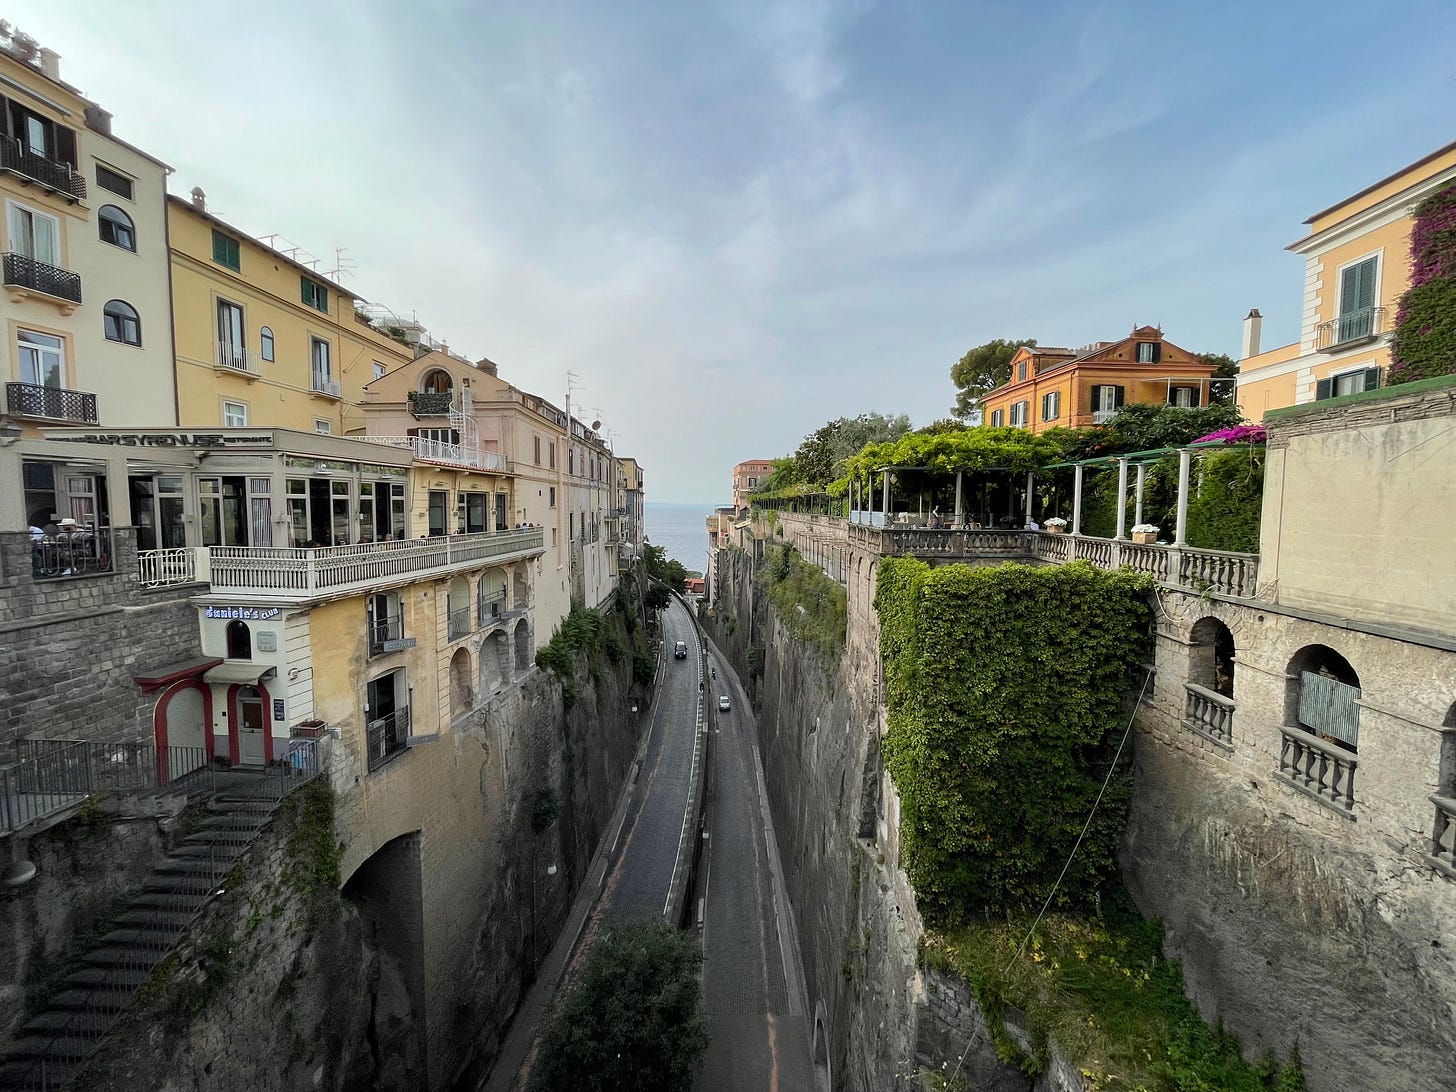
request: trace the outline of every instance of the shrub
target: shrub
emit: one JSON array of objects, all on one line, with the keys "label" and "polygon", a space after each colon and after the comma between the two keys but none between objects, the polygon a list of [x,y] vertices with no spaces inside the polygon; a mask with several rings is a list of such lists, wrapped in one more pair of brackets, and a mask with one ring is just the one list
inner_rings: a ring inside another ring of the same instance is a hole
[{"label": "shrub", "polygon": [[819,567],[802,559],[792,546],[784,545],[769,548],[761,578],[767,589],[769,598],[780,618],[791,634],[814,645],[828,658],[837,661],[845,646],[847,618],[847,601],[845,588],[825,575]]},{"label": "shrub", "polygon": [[1198,461],[1198,488],[1190,499],[1187,516],[1187,537],[1190,546],[1227,551],[1256,552],[1259,548],[1259,542],[1264,475],[1264,448],[1252,446],[1207,454]]}]

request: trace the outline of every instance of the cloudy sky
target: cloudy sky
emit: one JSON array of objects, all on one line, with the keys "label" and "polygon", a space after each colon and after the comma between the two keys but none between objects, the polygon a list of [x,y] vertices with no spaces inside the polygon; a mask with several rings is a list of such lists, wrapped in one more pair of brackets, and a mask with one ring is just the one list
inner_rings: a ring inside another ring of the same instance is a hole
[{"label": "cloudy sky", "polygon": [[947,370],[966,348],[997,336],[1076,346],[1155,322],[1187,349],[1237,353],[1241,317],[1254,305],[1264,311],[1266,347],[1296,338],[1302,274],[1298,259],[1284,252],[1307,216],[1456,137],[1456,18],[1449,2],[1181,2],[806,0],[280,2],[9,0],[0,14],[62,55],[62,75],[115,114],[115,132],[174,165],[173,193],[203,186],[214,212],[256,235],[279,233],[327,261],[343,247],[353,290],[418,318],[459,352],[496,359],[509,381],[560,400],[574,371],[577,403],[645,464],[651,500],[707,502],[726,500],[733,462],[785,453],[827,418],[870,410],[908,413],[919,424],[944,415],[953,398]]}]

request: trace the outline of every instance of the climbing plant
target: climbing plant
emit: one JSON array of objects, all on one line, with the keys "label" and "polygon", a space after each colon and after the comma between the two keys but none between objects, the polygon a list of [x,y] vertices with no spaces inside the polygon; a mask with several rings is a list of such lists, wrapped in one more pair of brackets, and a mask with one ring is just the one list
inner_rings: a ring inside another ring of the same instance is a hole
[{"label": "climbing plant", "polygon": [[1390,385],[1456,373],[1456,185],[1450,185],[1424,200],[1415,210],[1411,239],[1411,284],[1399,301],[1392,344],[1392,363],[1387,374]]},{"label": "climbing plant", "polygon": [[768,548],[760,578],[780,619],[793,635],[811,643],[826,657],[836,661],[844,650],[847,619],[847,601],[844,587],[824,574],[819,567],[804,560],[792,546],[781,545]]},{"label": "climbing plant", "polygon": [[1189,544],[1195,547],[1231,551],[1258,552],[1264,476],[1264,448],[1260,446],[1241,446],[1204,455],[1198,461],[1198,478],[1196,490],[1188,503],[1187,534]]},{"label": "climbing plant", "polygon": [[[1125,700],[1139,682],[1149,634],[1148,579],[1128,571],[1102,572],[1083,562],[1040,569],[1014,564],[974,569],[960,564],[933,568],[913,558],[882,559],[875,601],[885,662],[889,726],[883,752],[902,801],[902,859],[921,908],[932,921],[948,924],[979,913],[1024,909],[1047,897],[1096,798],[1128,718]],[[1125,764],[1115,775],[1057,896],[1059,906],[1091,900],[1115,869],[1114,855],[1124,822],[1130,779]]]}]

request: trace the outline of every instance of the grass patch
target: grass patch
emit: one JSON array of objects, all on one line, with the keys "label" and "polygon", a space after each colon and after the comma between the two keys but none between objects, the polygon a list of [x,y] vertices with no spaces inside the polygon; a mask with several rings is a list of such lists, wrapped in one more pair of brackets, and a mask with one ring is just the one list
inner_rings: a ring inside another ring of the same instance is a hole
[{"label": "grass patch", "polygon": [[825,575],[819,567],[804,560],[792,546],[770,548],[760,578],[779,617],[795,637],[813,644],[828,660],[837,661],[844,651],[847,619],[846,589]]},{"label": "grass patch", "polygon": [[1118,889],[1103,900],[1096,914],[1054,913],[1045,916],[1034,939],[1016,956],[1034,915],[1027,913],[926,934],[920,948],[925,966],[954,972],[965,978],[992,1025],[989,1029],[1003,1059],[1033,1073],[1045,1066],[1043,1051],[1030,1058],[1004,1044],[999,1015],[1009,1006],[1023,1011],[1038,1045],[1050,1040],[1081,1070],[1089,1092],[1300,1092],[1304,1085],[1297,1054],[1281,1067],[1268,1057],[1256,1065],[1242,1061],[1234,1037],[1208,1026],[1185,996],[1180,964],[1162,955],[1162,924],[1142,918],[1124,891]]}]

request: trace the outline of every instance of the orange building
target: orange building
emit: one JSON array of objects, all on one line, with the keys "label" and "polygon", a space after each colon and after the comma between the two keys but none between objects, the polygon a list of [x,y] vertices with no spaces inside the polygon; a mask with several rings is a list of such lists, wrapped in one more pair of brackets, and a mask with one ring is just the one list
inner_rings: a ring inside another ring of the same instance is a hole
[{"label": "orange building", "polygon": [[1194,407],[1208,404],[1214,366],[1200,361],[1195,355],[1165,340],[1159,327],[1142,326],[1120,341],[1100,342],[1079,350],[1040,346],[1021,346],[1011,361],[1011,380],[980,398],[985,425],[1029,428],[1034,434],[1055,427],[1081,427],[1110,420],[1126,403],[1167,404]]},{"label": "orange building", "polygon": [[747,496],[757,490],[763,480],[773,472],[773,464],[771,460],[749,460],[736,465],[733,470],[733,503],[736,508],[742,508],[748,503]]}]

